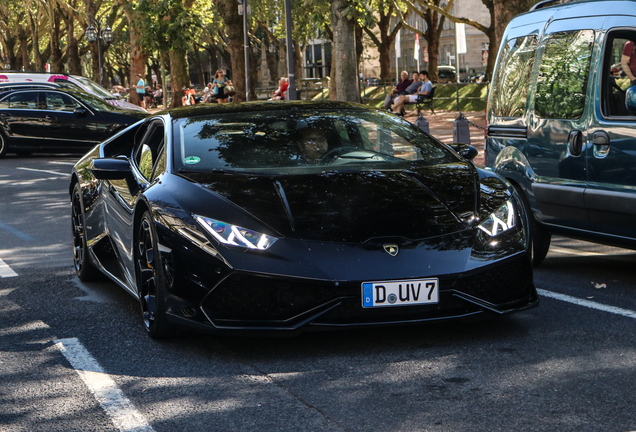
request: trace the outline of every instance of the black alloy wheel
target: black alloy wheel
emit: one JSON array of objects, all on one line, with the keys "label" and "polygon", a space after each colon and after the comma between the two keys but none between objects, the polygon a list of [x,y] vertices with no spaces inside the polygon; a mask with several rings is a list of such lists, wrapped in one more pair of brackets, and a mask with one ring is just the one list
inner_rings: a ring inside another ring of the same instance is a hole
[{"label": "black alloy wheel", "polygon": [[73,188],[71,217],[72,221],[72,233],[73,253],[74,265],[76,273],[79,279],[83,281],[90,281],[99,279],[101,275],[98,269],[90,262],[86,239],[85,226],[85,219],[81,196],[81,189],[78,183]]},{"label": "black alloy wheel", "polygon": [[2,158],[6,155],[7,151],[7,145],[6,138],[4,137],[2,133],[0,133],[0,158]]},{"label": "black alloy wheel", "polygon": [[137,232],[135,254],[137,286],[145,330],[150,337],[157,339],[168,337],[173,333],[173,326],[167,322],[165,311],[165,284],[164,269],[158,248],[157,235],[152,216],[147,210],[142,216],[138,226]]}]

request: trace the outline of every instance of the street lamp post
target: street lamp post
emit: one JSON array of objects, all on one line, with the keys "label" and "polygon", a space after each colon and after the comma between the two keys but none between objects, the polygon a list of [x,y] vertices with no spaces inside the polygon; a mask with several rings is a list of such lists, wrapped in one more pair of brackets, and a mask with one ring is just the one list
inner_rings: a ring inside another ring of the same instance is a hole
[{"label": "street lamp post", "polygon": [[86,30],[86,38],[89,43],[97,42],[98,46],[99,69],[100,77],[100,85],[104,86],[103,71],[102,46],[102,40],[109,44],[113,39],[112,29],[107,25],[106,19],[100,20],[101,19],[96,19],[89,13],[88,18],[89,27]]}]

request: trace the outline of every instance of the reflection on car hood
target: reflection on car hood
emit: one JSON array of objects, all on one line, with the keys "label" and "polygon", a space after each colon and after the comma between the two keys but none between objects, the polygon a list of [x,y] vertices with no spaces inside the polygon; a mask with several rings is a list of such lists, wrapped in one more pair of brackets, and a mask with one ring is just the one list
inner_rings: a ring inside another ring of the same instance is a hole
[{"label": "reflection on car hood", "polygon": [[192,179],[200,183],[206,188],[226,198],[285,237],[321,241],[348,242],[362,242],[375,237],[402,237],[410,239],[420,239],[454,232],[466,228],[477,207],[477,179],[474,168],[469,164],[460,162],[441,166],[431,166],[416,170],[398,171],[326,172],[315,174],[284,176],[264,176],[209,174],[186,174]]}]

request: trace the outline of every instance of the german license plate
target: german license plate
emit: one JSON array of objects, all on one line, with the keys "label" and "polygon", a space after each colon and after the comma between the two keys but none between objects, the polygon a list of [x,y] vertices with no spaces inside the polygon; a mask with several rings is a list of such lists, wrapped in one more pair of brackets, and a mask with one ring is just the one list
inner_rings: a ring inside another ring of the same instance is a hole
[{"label": "german license plate", "polygon": [[362,283],[362,304],[363,308],[403,306],[425,304],[434,304],[439,302],[439,281],[436,279],[426,279],[395,281],[373,282],[366,282]]}]

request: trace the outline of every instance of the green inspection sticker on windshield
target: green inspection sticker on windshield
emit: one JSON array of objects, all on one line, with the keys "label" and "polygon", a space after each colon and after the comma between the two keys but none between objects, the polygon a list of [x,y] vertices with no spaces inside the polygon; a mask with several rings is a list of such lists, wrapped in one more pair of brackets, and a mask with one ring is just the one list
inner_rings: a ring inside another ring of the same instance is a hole
[{"label": "green inspection sticker on windshield", "polygon": [[200,162],[200,158],[195,156],[192,156],[185,158],[184,161],[185,164],[196,164]]}]

